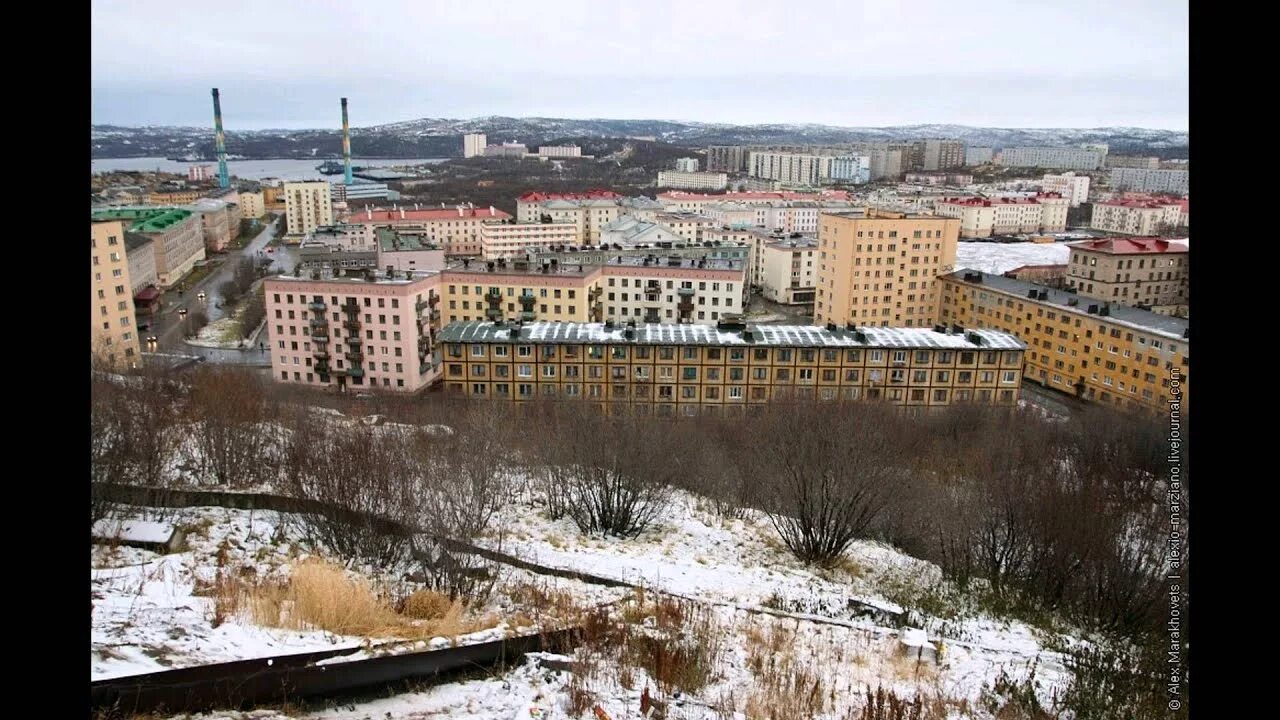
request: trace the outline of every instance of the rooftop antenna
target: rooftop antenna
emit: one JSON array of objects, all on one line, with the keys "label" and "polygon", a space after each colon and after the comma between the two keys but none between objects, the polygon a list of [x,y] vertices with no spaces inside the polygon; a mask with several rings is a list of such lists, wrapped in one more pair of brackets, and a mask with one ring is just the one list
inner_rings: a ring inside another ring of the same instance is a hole
[{"label": "rooftop antenna", "polygon": [[214,109],[215,131],[215,147],[219,169],[219,187],[226,188],[230,187],[227,165],[224,135],[220,105],[220,96],[218,88],[212,88],[212,96]]}]

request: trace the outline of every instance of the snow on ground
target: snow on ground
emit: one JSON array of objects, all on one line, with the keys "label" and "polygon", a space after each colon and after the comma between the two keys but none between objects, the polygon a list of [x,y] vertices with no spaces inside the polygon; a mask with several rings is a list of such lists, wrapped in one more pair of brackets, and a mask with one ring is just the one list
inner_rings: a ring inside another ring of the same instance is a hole
[{"label": "snow on ground", "polygon": [[227,541],[227,567],[250,566],[258,577],[276,576],[290,559],[304,553],[296,533],[281,527],[278,514],[267,511],[254,512],[208,508],[175,509],[169,522],[187,528],[187,552],[164,555],[138,550],[122,553],[112,548],[95,546],[91,553],[92,626],[91,673],[94,680],[232,660],[358,646],[361,639],[336,636],[323,631],[297,631],[259,627],[237,616],[214,628],[215,610],[213,597],[196,596],[197,582],[206,587],[216,579],[217,546]]},{"label": "snow on ground", "polygon": [[1030,243],[960,242],[957,247],[956,269],[966,268],[994,274],[1000,274],[1024,265],[1066,264],[1069,257],[1069,249],[1066,243]]},{"label": "snow on ground", "polygon": [[237,349],[245,346],[246,342],[242,334],[240,321],[237,316],[222,318],[212,322],[200,329],[196,337],[184,340],[188,345],[200,347],[223,349]]}]

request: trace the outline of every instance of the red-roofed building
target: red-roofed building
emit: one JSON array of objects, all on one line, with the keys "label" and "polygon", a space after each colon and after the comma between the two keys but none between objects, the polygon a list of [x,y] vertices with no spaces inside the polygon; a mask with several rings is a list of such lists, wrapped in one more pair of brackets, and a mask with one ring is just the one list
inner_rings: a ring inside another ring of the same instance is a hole
[{"label": "red-roofed building", "polygon": [[736,192],[732,191],[720,194],[708,194],[677,191],[672,191],[659,194],[656,199],[669,210],[701,212],[707,204],[733,202],[751,205],[778,205],[794,201],[816,202],[820,204],[830,203],[829,207],[850,207],[852,199],[848,191],[832,191],[813,192],[775,191],[756,191]]},{"label": "red-roofed building", "polygon": [[624,206],[626,199],[620,194],[607,190],[589,190],[581,193],[546,193],[533,191],[524,193],[517,198],[517,220],[522,223],[535,223],[547,221],[556,224],[573,224],[579,229],[575,244],[595,244],[599,242],[602,228],[628,212]]},{"label": "red-roofed building", "polygon": [[1090,228],[1108,232],[1128,235],[1149,236],[1173,233],[1177,227],[1184,224],[1182,220],[1183,211],[1181,201],[1170,199],[1120,198],[1093,203]]},{"label": "red-roofed building", "polygon": [[936,215],[961,219],[960,237],[968,238],[983,238],[999,235],[1064,232],[1066,228],[1069,200],[1057,192],[1044,192],[1026,197],[994,197],[942,198],[935,202],[934,211]]},{"label": "red-roofed building", "polygon": [[1186,316],[1188,301],[1189,254],[1187,245],[1159,237],[1108,237],[1069,244],[1071,251],[1067,267],[1066,287],[1075,289],[1079,294],[1125,305],[1140,307],[1164,314]]},{"label": "red-roofed building", "polygon": [[364,226],[367,230],[368,243],[372,243],[374,227],[394,227],[401,230],[424,230],[429,240],[444,247],[446,256],[481,256],[483,249],[481,231],[482,225],[508,222],[513,218],[510,214],[491,206],[482,208],[468,207],[425,208],[415,207],[367,208],[352,213],[347,219],[348,224]]}]

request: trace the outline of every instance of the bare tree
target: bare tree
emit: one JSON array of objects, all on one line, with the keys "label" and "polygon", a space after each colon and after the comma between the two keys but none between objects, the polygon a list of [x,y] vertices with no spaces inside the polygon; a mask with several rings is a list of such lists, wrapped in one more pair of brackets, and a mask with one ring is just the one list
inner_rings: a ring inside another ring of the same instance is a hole
[{"label": "bare tree", "polygon": [[194,467],[199,481],[239,487],[250,486],[263,477],[268,447],[274,438],[263,426],[266,416],[259,379],[247,371],[237,368],[214,368],[202,367],[191,377],[191,413],[193,422],[189,423],[188,459]]}]

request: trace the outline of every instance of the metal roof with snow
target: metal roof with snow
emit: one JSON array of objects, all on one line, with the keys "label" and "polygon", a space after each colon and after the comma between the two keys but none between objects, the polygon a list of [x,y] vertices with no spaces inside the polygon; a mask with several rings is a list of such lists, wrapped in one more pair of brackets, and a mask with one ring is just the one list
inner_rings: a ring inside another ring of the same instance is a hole
[{"label": "metal roof with snow", "polygon": [[[830,328],[821,326],[747,325],[740,330],[715,325],[638,323],[633,326],[619,324],[558,322],[536,322],[523,324],[479,321],[449,323],[439,333],[439,341],[449,343],[604,344],[730,346],[825,348],[906,348],[972,350],[1024,350],[1027,346],[1014,335],[990,329],[975,329],[951,332],[940,332],[927,328]],[[634,331],[632,337],[627,337],[628,330]]]}]

